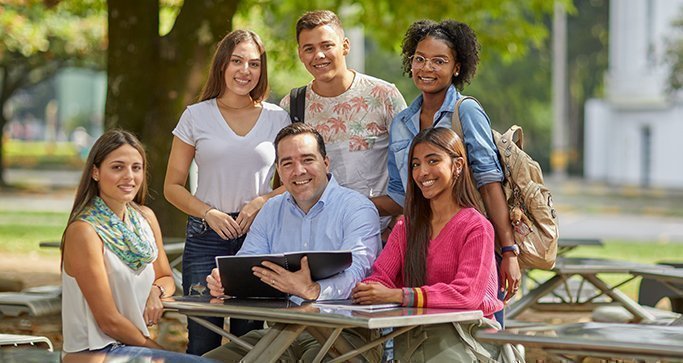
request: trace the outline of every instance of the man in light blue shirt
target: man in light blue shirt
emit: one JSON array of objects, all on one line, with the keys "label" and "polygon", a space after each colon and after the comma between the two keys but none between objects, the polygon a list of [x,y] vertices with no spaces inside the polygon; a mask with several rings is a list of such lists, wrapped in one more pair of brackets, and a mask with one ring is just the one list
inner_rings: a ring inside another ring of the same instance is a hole
[{"label": "man in light blue shirt", "polygon": [[[312,281],[306,257],[302,258],[300,271],[290,272],[266,260],[261,267],[253,267],[254,273],[264,282],[283,292],[308,300],[347,299],[353,287],[368,274],[381,248],[379,217],[377,210],[369,199],[359,193],[340,186],[329,173],[329,162],[322,137],[311,125],[295,123],[282,129],[275,139],[277,168],[286,192],[269,200],[256,217],[238,254],[245,255],[321,250],[352,250],[352,266],[342,273],[324,280]],[[210,358],[226,361],[237,360],[247,352],[235,344],[227,344],[204,355]],[[296,345],[304,348],[292,350],[302,352],[295,360],[317,352],[315,339],[303,333]],[[206,279],[212,296],[224,295],[218,270],[214,269]],[[351,344],[358,347],[364,344],[366,338],[352,332],[345,335]],[[255,343],[262,335],[264,331],[254,331],[242,338]],[[372,357],[371,361],[379,359],[379,352],[369,352]]]}]

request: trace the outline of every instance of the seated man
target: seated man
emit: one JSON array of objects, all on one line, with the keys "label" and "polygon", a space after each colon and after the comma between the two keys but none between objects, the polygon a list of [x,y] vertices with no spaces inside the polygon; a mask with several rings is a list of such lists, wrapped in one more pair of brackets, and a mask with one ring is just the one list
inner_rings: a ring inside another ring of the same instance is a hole
[{"label": "seated man", "polygon": [[[255,267],[254,272],[262,281],[283,292],[308,300],[346,299],[357,282],[366,277],[381,248],[378,212],[368,198],[359,193],[340,186],[329,173],[329,162],[322,137],[311,125],[300,123],[295,123],[282,129],[275,139],[277,169],[286,192],[269,200],[263,207],[254,221],[243,245],[237,255],[281,253],[311,250],[352,250],[352,266],[342,273],[323,280],[312,281],[306,257],[301,260],[301,269],[296,272],[290,272],[272,263],[264,261],[261,267]],[[305,332],[297,338],[291,349],[297,357],[282,356],[288,360],[312,361],[321,346],[310,334]],[[229,362],[238,361],[248,352],[232,342],[205,354],[206,357]],[[220,297],[224,294],[218,270],[214,269],[207,280],[211,295]],[[355,347],[363,346],[370,331],[348,331],[342,335]],[[255,345],[266,330],[251,331],[241,338]],[[365,354],[369,361],[379,361],[381,352],[373,350]]]}]

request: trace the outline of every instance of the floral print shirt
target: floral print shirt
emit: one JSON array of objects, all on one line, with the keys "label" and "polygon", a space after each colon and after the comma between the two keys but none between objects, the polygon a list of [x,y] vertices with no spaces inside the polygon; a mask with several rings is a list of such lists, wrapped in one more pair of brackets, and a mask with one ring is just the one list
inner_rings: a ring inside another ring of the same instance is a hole
[{"label": "floral print shirt", "polygon": [[[355,76],[350,88],[341,95],[334,97],[324,97],[315,93],[309,82],[306,92],[305,122],[313,126],[323,136],[330,161],[331,172],[340,185],[353,189],[368,197],[386,194],[388,175],[386,166],[389,140],[388,130],[394,116],[407,107],[406,103],[399,91],[393,84],[355,71]],[[281,107],[289,111],[290,98],[288,94],[281,102]]]}]

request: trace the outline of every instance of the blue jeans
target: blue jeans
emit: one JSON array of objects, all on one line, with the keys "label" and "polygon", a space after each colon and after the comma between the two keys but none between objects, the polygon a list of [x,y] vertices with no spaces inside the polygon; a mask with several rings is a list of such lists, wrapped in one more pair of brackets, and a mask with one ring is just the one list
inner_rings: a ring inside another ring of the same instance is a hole
[{"label": "blue jeans", "polygon": [[116,343],[97,350],[85,351],[82,353],[104,353],[107,357],[116,356],[124,356],[126,361],[146,361],[143,359],[148,359],[159,360],[163,362],[196,363],[207,362],[216,362],[210,359],[191,355],[157,349],[135,346],[130,346]]},{"label": "blue jeans", "polygon": [[[206,278],[216,266],[215,256],[235,255],[242,246],[245,236],[229,240],[224,240],[214,231],[202,219],[190,216],[188,220],[182,270],[183,284],[183,295],[204,295],[209,294],[206,284]],[[188,335],[189,339],[187,353],[197,355],[201,355],[220,346],[222,337],[215,333],[188,319]],[[263,328],[263,321],[230,319],[230,333],[240,337],[252,330]],[[206,317],[205,319],[218,327],[223,328],[224,318],[216,317]],[[238,217],[236,213],[230,215],[234,218]]]}]

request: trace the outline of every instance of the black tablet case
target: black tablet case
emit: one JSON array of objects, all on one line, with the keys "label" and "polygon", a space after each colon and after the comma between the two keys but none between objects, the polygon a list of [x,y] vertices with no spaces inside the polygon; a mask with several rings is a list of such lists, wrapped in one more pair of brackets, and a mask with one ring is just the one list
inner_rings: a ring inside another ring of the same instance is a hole
[{"label": "black tablet case", "polygon": [[295,272],[300,269],[300,259],[307,255],[312,280],[316,281],[328,278],[342,272],[352,265],[352,256],[350,251],[306,251],[283,254],[278,254],[243,256],[216,256],[216,262],[224,289],[225,295],[241,298],[287,298],[286,294],[264,283],[253,274],[252,266],[261,266],[261,261],[271,261],[290,271]]}]

